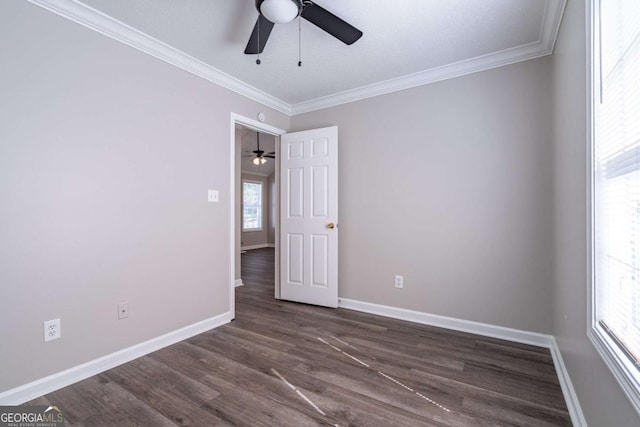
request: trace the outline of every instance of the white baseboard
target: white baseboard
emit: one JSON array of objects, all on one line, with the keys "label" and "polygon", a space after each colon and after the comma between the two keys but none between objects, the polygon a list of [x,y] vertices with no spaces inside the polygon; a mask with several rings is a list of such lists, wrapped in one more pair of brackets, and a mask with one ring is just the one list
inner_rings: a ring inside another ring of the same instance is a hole
[{"label": "white baseboard", "polygon": [[561,352],[554,337],[552,337],[552,344],[549,348],[553,359],[557,374],[573,425],[575,427],[587,427],[587,423],[585,419],[576,393],[563,360]]},{"label": "white baseboard", "polygon": [[552,336],[538,333],[514,329],[488,324],[443,316],[411,310],[388,306],[341,298],[339,300],[339,307],[402,320],[464,332],[497,338],[532,345],[549,348]]},{"label": "white baseboard", "polygon": [[406,321],[433,326],[521,343],[542,347],[549,349],[555,366],[559,381],[568,409],[574,427],[588,427],[570,378],[564,364],[561,353],[554,337],[550,335],[515,329],[494,325],[443,316],[422,312],[377,304],[343,298],[339,298],[339,307]]},{"label": "white baseboard", "polygon": [[88,362],[23,385],[7,391],[0,393],[0,405],[18,405],[90,377],[170,345],[215,328],[231,321],[231,313],[227,312],[222,314],[173,331],[166,334],[118,351]]},{"label": "white baseboard", "polygon": [[245,246],[241,246],[241,250],[251,250],[264,248],[268,247],[268,244],[264,243],[264,244],[251,245]]},{"label": "white baseboard", "polygon": [[[549,348],[568,409],[574,427],[588,427],[570,378],[563,361],[561,353],[554,336],[442,316],[411,310],[353,300],[340,298],[338,307],[417,323],[502,339]],[[228,312],[185,327],[83,364],[15,388],[4,392],[0,393],[0,405],[18,405],[133,360],[157,350],[228,323],[232,315]]]},{"label": "white baseboard", "polygon": [[235,279],[235,287],[239,287],[244,285],[243,281],[241,280],[243,279]]}]

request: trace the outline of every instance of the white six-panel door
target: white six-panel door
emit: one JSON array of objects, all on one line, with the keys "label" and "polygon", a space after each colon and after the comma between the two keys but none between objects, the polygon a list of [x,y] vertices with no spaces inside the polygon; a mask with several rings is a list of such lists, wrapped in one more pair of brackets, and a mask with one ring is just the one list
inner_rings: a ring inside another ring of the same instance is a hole
[{"label": "white six-panel door", "polygon": [[280,230],[280,298],[287,300],[337,308],[338,300],[338,154],[338,130],[336,126],[281,135],[279,156],[280,160],[281,191],[280,204],[281,219]]}]

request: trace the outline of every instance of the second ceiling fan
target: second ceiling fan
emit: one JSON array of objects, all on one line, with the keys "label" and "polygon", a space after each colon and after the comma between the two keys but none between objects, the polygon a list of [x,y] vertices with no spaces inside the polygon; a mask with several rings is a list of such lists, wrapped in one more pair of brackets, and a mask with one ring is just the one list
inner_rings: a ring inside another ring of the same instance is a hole
[{"label": "second ceiling fan", "polygon": [[[275,159],[275,152],[271,152],[265,153],[265,151],[260,149],[260,133],[256,131],[257,139],[257,149],[250,152],[254,154],[242,156],[245,157],[253,157],[252,162],[255,165],[259,166],[267,162],[267,158]],[[248,153],[250,151],[245,151]]]},{"label": "second ceiling fan", "polygon": [[244,54],[258,54],[262,53],[275,23],[285,23],[290,22],[299,16],[305,19],[348,45],[352,44],[364,34],[360,30],[310,0],[256,0],[255,2],[259,15],[245,50]]}]

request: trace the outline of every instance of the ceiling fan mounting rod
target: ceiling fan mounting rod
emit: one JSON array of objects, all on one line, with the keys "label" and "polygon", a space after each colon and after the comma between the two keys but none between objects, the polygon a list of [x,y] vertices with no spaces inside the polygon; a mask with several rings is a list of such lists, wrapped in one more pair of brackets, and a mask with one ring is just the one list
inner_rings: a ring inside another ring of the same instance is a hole
[{"label": "ceiling fan mounting rod", "polygon": [[266,153],[263,149],[261,151],[259,138],[260,132],[256,130],[257,149],[252,151],[254,154],[253,158],[251,162],[256,166],[260,166],[266,163],[268,158],[275,159],[275,151]]}]

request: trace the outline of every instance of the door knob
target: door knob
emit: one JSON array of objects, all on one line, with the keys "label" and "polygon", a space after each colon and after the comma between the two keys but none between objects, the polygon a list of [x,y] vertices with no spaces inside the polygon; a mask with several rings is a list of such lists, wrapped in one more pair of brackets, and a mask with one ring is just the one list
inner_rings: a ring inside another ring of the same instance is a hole
[{"label": "door knob", "polygon": [[327,228],[332,229],[336,228],[335,227],[335,224],[333,223],[329,223],[328,225],[327,223]]}]

